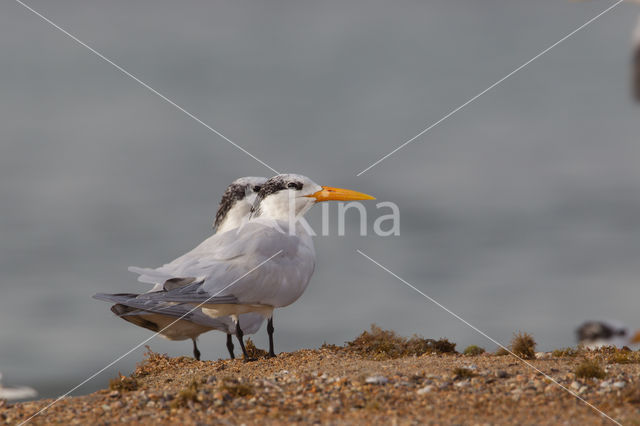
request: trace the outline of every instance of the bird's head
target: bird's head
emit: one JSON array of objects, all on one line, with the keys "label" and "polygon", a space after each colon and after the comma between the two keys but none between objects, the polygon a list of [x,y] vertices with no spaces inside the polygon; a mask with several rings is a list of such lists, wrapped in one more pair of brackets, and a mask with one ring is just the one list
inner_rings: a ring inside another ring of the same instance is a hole
[{"label": "bird's head", "polygon": [[261,189],[263,184],[268,180],[264,177],[242,177],[234,181],[228,186],[223,195],[217,212],[214,224],[217,233],[223,232],[238,227],[242,222],[242,220],[247,218],[254,203],[258,193]]},{"label": "bird's head", "polygon": [[375,198],[366,194],[346,189],[318,185],[306,176],[295,174],[279,174],[267,180],[258,194],[252,210],[252,217],[259,217],[264,215],[274,219],[287,219],[292,212],[296,216],[301,216],[317,202],[330,201],[371,200]]}]

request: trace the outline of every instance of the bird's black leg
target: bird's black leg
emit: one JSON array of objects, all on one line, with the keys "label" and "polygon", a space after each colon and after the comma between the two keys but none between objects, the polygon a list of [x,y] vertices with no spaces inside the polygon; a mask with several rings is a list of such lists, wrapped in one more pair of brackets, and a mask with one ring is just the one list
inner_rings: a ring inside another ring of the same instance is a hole
[{"label": "bird's black leg", "polygon": [[274,351],[274,345],[273,336],[274,330],[273,321],[273,317],[272,317],[268,319],[267,328],[267,330],[269,338],[269,350],[268,357],[271,358],[276,357],[276,355]]},{"label": "bird's black leg", "polygon": [[240,327],[239,322],[236,322],[236,336],[239,341],[243,354],[243,358],[244,362],[255,361],[255,359],[249,357],[249,356],[246,350],[243,340],[243,333]]},{"label": "bird's black leg", "polygon": [[200,361],[200,358],[201,354],[197,346],[196,340],[194,339],[192,339],[193,343],[193,354],[195,359],[199,361]]},{"label": "bird's black leg", "polygon": [[227,341],[226,345],[230,355],[230,359],[235,359],[234,354],[234,347],[232,339],[232,334],[227,334]]}]

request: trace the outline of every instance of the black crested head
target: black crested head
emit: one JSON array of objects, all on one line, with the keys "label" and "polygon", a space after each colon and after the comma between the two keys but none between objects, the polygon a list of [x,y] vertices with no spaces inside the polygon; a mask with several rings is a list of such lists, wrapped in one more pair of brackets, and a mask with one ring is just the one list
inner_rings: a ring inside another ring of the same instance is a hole
[{"label": "black crested head", "polygon": [[262,186],[251,209],[251,216],[254,217],[260,216],[261,212],[260,205],[261,201],[270,195],[286,189],[301,190],[304,185],[304,177],[296,174],[281,174],[269,178]]},{"label": "black crested head", "polygon": [[215,218],[214,227],[218,227],[222,222],[235,203],[244,199],[246,195],[246,185],[240,184],[235,182],[228,186],[223,195],[220,202]]},{"label": "black crested head", "polygon": [[[223,225],[231,210],[236,206],[239,201],[247,202],[247,210],[249,209],[247,197],[252,197],[253,195],[258,193],[267,179],[263,177],[248,176],[236,179],[226,189],[221,199],[216,215],[214,223],[214,228],[218,228]],[[242,212],[243,216],[247,212],[244,208]]]}]

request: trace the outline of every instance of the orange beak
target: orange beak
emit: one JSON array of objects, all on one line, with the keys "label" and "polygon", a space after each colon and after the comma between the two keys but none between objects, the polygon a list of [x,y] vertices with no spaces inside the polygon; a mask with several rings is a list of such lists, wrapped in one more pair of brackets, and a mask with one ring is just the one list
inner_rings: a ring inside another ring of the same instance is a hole
[{"label": "orange beak", "polygon": [[630,342],[630,343],[635,344],[639,344],[640,342],[640,330],[633,335],[633,336]]},{"label": "orange beak", "polygon": [[375,198],[369,195],[355,191],[339,188],[335,188],[326,186],[322,186],[322,190],[307,196],[315,198],[318,202],[334,200],[335,201],[367,200],[374,200]]}]

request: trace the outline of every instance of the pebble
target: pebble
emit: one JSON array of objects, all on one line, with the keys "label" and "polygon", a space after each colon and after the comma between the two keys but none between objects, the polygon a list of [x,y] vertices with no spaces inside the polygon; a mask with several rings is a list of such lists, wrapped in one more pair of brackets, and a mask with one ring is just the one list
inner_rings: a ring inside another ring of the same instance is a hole
[{"label": "pebble", "polygon": [[570,386],[572,389],[578,391],[582,386],[582,384],[581,383],[577,381],[573,381]]},{"label": "pebble", "polygon": [[626,386],[626,382],[622,381],[618,381],[614,383],[613,384],[612,386],[618,389],[621,389],[625,387]]},{"label": "pebble", "polygon": [[340,406],[338,405],[329,405],[331,406],[327,407],[327,411],[330,413],[336,413],[340,411]]},{"label": "pebble", "polygon": [[611,386],[611,382],[607,381],[603,381],[600,385],[600,387],[605,388],[607,388]]},{"label": "pebble", "polygon": [[454,383],[454,386],[461,388],[469,386],[470,382],[469,380],[465,380]]},{"label": "pebble", "polygon": [[371,384],[378,384],[380,385],[388,383],[389,380],[386,377],[382,376],[371,376],[366,378],[365,382]]},{"label": "pebble", "polygon": [[422,388],[417,391],[418,394],[421,395],[432,392],[434,390],[434,386],[430,385],[428,385]]}]

